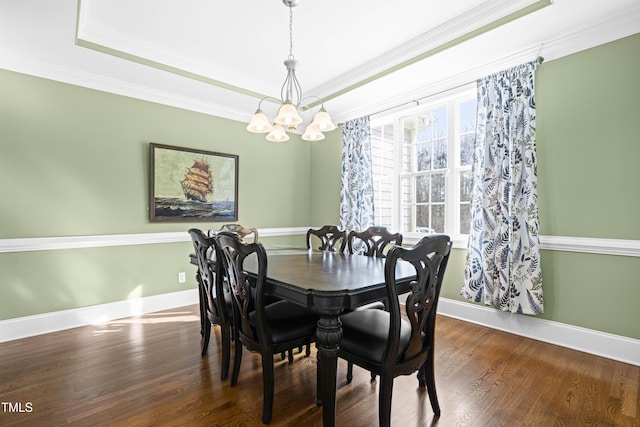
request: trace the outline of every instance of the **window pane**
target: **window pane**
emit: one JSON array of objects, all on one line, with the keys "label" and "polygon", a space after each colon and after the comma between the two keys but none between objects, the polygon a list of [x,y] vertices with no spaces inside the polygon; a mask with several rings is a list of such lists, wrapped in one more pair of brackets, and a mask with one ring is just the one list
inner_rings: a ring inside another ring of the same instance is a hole
[{"label": "window pane", "polygon": [[475,141],[475,133],[471,134],[461,134],[460,161],[460,166],[468,166],[472,164]]},{"label": "window pane", "polygon": [[391,228],[393,216],[393,176],[395,172],[394,165],[394,129],[392,124],[387,125],[375,126],[371,128],[372,155],[371,162],[373,175],[374,195],[374,218],[375,224]]},{"label": "window pane", "polygon": [[460,106],[460,117],[459,121],[460,125],[459,134],[460,132],[460,166],[467,166],[472,164],[474,146],[475,144],[476,118],[476,107],[477,103],[475,99],[464,102]]},{"label": "window pane", "polygon": [[414,215],[413,214],[413,208],[409,206],[403,205],[402,210],[402,230],[407,231],[412,231],[412,219]]},{"label": "window pane", "polygon": [[431,202],[445,202],[445,194],[446,190],[445,185],[445,173],[439,173],[431,176]]},{"label": "window pane", "polygon": [[437,233],[444,233],[445,227],[445,208],[444,204],[432,205],[432,209],[431,228]]},{"label": "window pane", "polygon": [[448,128],[448,122],[447,107],[441,108],[432,112],[432,114],[434,121],[431,127],[433,132],[433,139],[447,138],[448,134],[447,130]]},{"label": "window pane", "polygon": [[460,107],[460,133],[475,133],[476,127],[476,119],[477,109],[476,107],[477,103],[476,99],[472,99],[461,104]]},{"label": "window pane", "polygon": [[431,169],[431,156],[429,150],[430,143],[422,143],[416,146],[417,154],[417,171],[426,171]]},{"label": "window pane", "polygon": [[415,201],[418,203],[429,203],[430,181],[430,176],[420,176],[416,178],[416,196]]},{"label": "window pane", "polygon": [[461,203],[460,206],[460,234],[469,234],[471,217],[470,204],[468,203]]},{"label": "window pane", "polygon": [[468,170],[460,172],[460,202],[466,202],[470,201],[471,181],[471,170]]},{"label": "window pane", "polygon": [[[430,219],[430,209],[429,205],[418,205],[416,208],[416,230],[419,230],[423,232],[427,229],[429,229]],[[410,231],[415,231],[413,230],[407,230]]]},{"label": "window pane", "polygon": [[433,159],[433,169],[441,169],[447,167],[447,139],[439,139],[434,142]]}]

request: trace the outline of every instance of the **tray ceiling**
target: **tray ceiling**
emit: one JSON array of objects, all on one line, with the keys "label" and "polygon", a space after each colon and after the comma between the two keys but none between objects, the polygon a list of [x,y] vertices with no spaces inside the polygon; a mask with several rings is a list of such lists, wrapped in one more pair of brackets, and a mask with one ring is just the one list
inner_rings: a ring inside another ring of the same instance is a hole
[{"label": "tray ceiling", "polygon": [[[57,0],[3,0],[0,9],[0,63],[1,67],[244,121],[250,118],[261,96],[278,96],[285,76],[284,60],[289,52],[289,9],[279,0],[256,0],[219,2],[200,0]],[[340,121],[368,113],[467,82],[505,67],[532,60],[541,54],[547,60],[640,32],[640,3],[636,0],[463,0],[452,2],[413,0],[374,2],[367,0],[301,0],[293,10],[293,52],[299,63],[297,74],[306,96],[313,95],[325,100],[325,107]]]}]

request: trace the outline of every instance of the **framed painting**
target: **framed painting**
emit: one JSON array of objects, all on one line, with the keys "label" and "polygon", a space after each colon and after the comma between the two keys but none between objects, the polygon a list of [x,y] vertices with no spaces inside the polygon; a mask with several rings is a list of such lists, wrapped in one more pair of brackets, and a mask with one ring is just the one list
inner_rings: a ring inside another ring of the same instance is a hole
[{"label": "framed painting", "polygon": [[164,221],[186,222],[201,221],[238,221],[238,156],[235,155],[150,143],[150,218],[151,222]]}]

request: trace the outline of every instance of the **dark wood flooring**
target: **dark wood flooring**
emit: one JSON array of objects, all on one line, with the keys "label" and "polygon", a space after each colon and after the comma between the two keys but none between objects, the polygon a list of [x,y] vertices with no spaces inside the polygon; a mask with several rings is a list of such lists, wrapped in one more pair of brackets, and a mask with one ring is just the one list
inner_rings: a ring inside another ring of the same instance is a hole
[{"label": "dark wood flooring", "polygon": [[[128,426],[260,426],[262,389],[260,358],[245,351],[239,383],[234,389],[219,378],[219,330],[214,329],[208,356],[200,357],[200,332],[197,305],[92,326],[88,326],[0,344],[0,426]],[[425,391],[418,389],[415,376],[396,378],[394,387],[392,425],[400,427],[499,426],[640,426],[640,367],[622,363],[440,316],[437,323],[436,352],[437,389],[442,410],[441,419],[434,419]],[[316,363],[314,351],[308,359],[297,353],[292,364],[278,359],[276,366],[276,393],[272,426],[322,426],[321,409],[315,405]],[[377,382],[371,383],[368,373],[356,367],[352,384],[345,382],[346,363],[339,361],[337,425],[352,427],[377,425]]]}]

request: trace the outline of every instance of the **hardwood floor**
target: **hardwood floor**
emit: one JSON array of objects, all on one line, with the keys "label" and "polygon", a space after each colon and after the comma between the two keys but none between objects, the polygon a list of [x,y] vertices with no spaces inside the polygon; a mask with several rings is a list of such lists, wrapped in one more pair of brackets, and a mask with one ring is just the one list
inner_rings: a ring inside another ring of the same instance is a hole
[{"label": "hardwood floor", "polygon": [[[260,359],[245,351],[238,386],[231,388],[228,381],[220,381],[218,353],[220,342],[217,327],[213,331],[208,357],[200,357],[199,319],[196,305],[9,342],[0,345],[0,426],[249,426],[260,425],[262,385]],[[394,386],[392,425],[405,427],[492,426],[640,426],[640,367],[621,363],[440,316],[437,323],[436,354],[437,389],[442,410],[441,419],[435,420],[425,391],[418,389],[415,376],[396,378]],[[321,426],[321,409],[315,405],[315,350],[308,359],[297,353],[292,364],[278,360],[276,364],[276,393],[272,426]],[[346,385],[346,363],[339,361],[337,425],[353,427],[377,425],[377,382],[370,383],[368,373],[355,367],[353,383]]]}]

